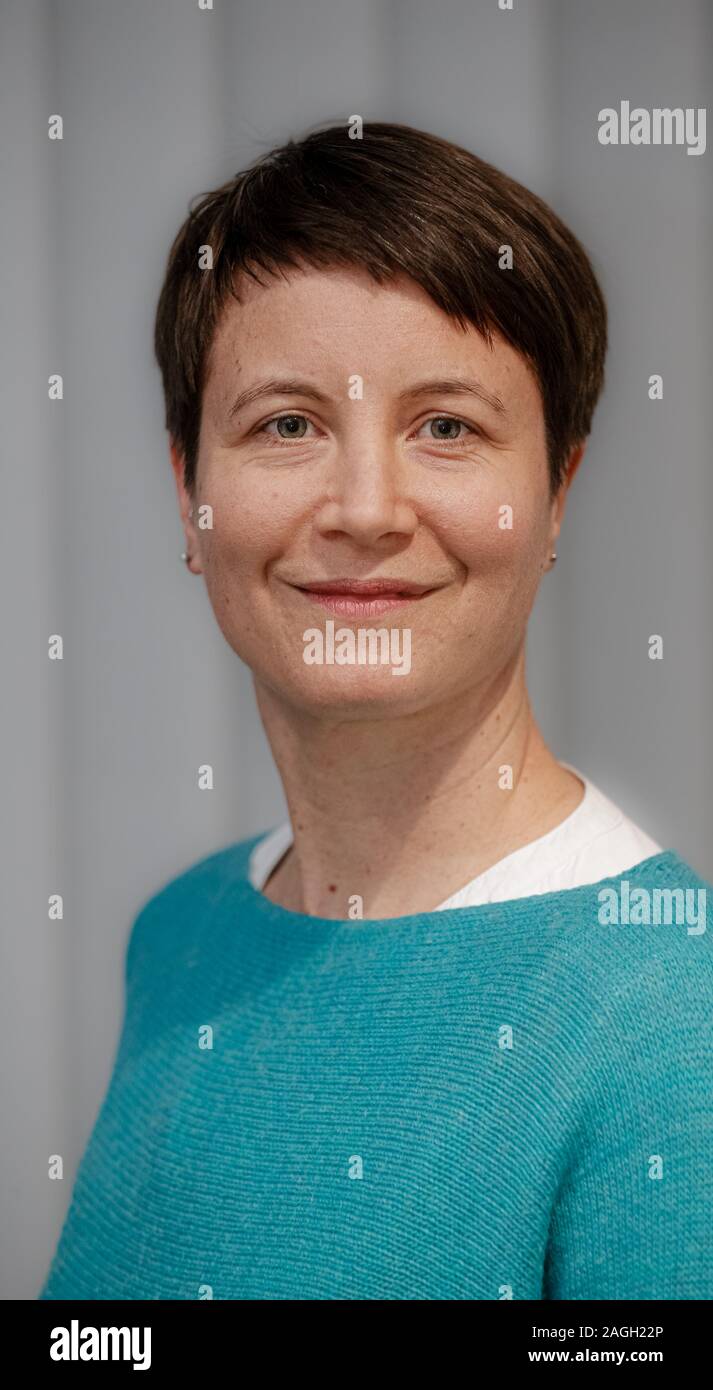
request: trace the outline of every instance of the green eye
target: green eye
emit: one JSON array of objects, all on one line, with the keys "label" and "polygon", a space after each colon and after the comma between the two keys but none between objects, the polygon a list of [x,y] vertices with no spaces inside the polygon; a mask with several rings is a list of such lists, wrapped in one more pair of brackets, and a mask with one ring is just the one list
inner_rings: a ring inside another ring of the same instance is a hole
[{"label": "green eye", "polygon": [[[461,434],[452,432],[454,426],[457,431],[462,430],[463,422],[453,417],[434,417],[426,423],[430,424],[432,436],[437,439],[459,439]],[[435,432],[433,426],[437,427]]]},{"label": "green eye", "polygon": [[284,415],[267,422],[263,428],[267,429],[267,424],[275,424],[278,429],[278,433],[281,438],[288,439],[296,439],[303,438],[306,427],[308,422],[304,416],[294,415]]},{"label": "green eye", "polygon": [[434,416],[425,421],[420,430],[428,426],[430,439],[442,442],[464,442],[469,436],[481,437],[481,432],[477,429],[458,417],[442,416]]}]

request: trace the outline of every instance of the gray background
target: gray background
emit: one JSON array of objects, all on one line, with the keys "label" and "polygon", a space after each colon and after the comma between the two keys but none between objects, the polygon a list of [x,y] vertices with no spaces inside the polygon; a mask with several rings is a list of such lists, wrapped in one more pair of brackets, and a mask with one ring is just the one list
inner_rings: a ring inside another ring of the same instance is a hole
[{"label": "gray background", "polygon": [[[653,835],[713,878],[710,601],[713,585],[711,438],[711,158],[678,147],[604,148],[597,143],[597,113],[605,105],[704,107],[711,84],[711,8],[701,0],[516,0],[514,13],[500,12],[494,0],[215,0],[214,12],[200,12],[196,0],[9,0],[2,6],[2,305],[3,585],[5,641],[3,787],[2,1119],[3,1125],[0,1298],[34,1298],[44,1278],[77,1167],[108,1080],[121,1021],[124,953],[132,918],[148,895],[199,857],[276,822],[284,810],[280,789],[253,706],[250,677],[220,636],[201,582],[186,573],[150,334],[167,249],[192,196],[225,180],[260,152],[324,119],[395,119],[450,137],[504,168],[550,202],[588,246],[608,299],[612,328],[607,384],[587,456],[574,483],[555,570],[544,581],[528,640],[530,683],[538,718],[557,755],[583,769]],[[196,790],[196,766],[207,760],[218,772],[211,796]],[[653,371],[664,374],[664,401],[648,402],[647,380]],[[47,922],[47,897],[64,894],[64,922]],[[56,112],[64,117],[64,142],[47,140],[47,119]],[[64,375],[65,401],[47,401],[47,377]],[[64,1181],[47,1181],[48,1154],[64,1155]],[[64,635],[64,662],[47,661],[47,637]],[[647,659],[650,633],[664,635],[664,662]]]}]

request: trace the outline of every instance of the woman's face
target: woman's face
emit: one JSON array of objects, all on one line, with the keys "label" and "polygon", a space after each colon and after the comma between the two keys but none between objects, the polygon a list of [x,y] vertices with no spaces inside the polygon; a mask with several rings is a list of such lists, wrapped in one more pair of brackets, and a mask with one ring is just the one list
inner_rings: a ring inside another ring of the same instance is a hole
[{"label": "woman's face", "polygon": [[[194,498],[183,491],[180,458],[172,454],[183,513],[193,504],[193,521],[186,522],[194,572],[203,572],[215,616],[228,643],[264,685],[303,711],[358,718],[414,712],[495,681],[517,654],[559,521],[564,495],[550,501],[542,399],[526,361],[498,335],[493,350],[473,327],[463,331],[407,276],[379,285],[358,268],[301,269],[257,283],[242,281],[240,304],[230,299],[215,335],[204,394]],[[212,510],[212,530],[194,526],[207,503]]]}]

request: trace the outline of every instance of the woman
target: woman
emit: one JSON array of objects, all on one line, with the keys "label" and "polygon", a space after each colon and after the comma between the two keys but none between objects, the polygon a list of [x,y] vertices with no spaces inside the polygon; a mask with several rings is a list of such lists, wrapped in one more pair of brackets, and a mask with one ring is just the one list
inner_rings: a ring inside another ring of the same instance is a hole
[{"label": "woman", "polygon": [[284,146],[200,201],[174,241],[158,308],[156,342],[189,571],[202,576],[226,642],[253,670],[257,701],[289,804],[290,824],[204,858],[147,902],[134,923],[127,959],[127,1011],[113,1077],[77,1179],[70,1210],[42,1298],[402,1299],[693,1299],[713,1297],[710,1020],[713,998],[703,882],[677,854],[656,844],[577,769],[558,761],[538,730],[528,701],[524,652],[527,623],[542,576],[553,565],[569,485],[580,464],[603,380],[607,311],[586,253],[548,206],[468,151],[407,127],[372,123],[360,130],[332,128]]}]

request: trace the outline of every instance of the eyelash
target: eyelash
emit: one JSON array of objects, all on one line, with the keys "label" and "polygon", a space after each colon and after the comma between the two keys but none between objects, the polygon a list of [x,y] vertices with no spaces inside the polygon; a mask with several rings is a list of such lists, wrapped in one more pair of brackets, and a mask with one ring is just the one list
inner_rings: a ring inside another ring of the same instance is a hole
[{"label": "eyelash", "polygon": [[[460,424],[473,436],[480,439],[484,437],[482,431],[459,417],[436,413],[424,420],[419,427],[419,430],[434,420],[444,420]],[[268,425],[273,424],[282,419],[290,418],[305,419],[308,423],[312,423],[307,416],[299,412],[283,412],[267,420],[257,427],[255,432],[258,434],[266,432]],[[275,441],[275,445],[279,448],[286,444],[305,442],[305,437],[292,440],[283,438],[275,435],[271,436],[265,435]],[[446,445],[461,445],[465,442],[463,437],[452,439],[439,439],[431,435],[431,442]]]}]

